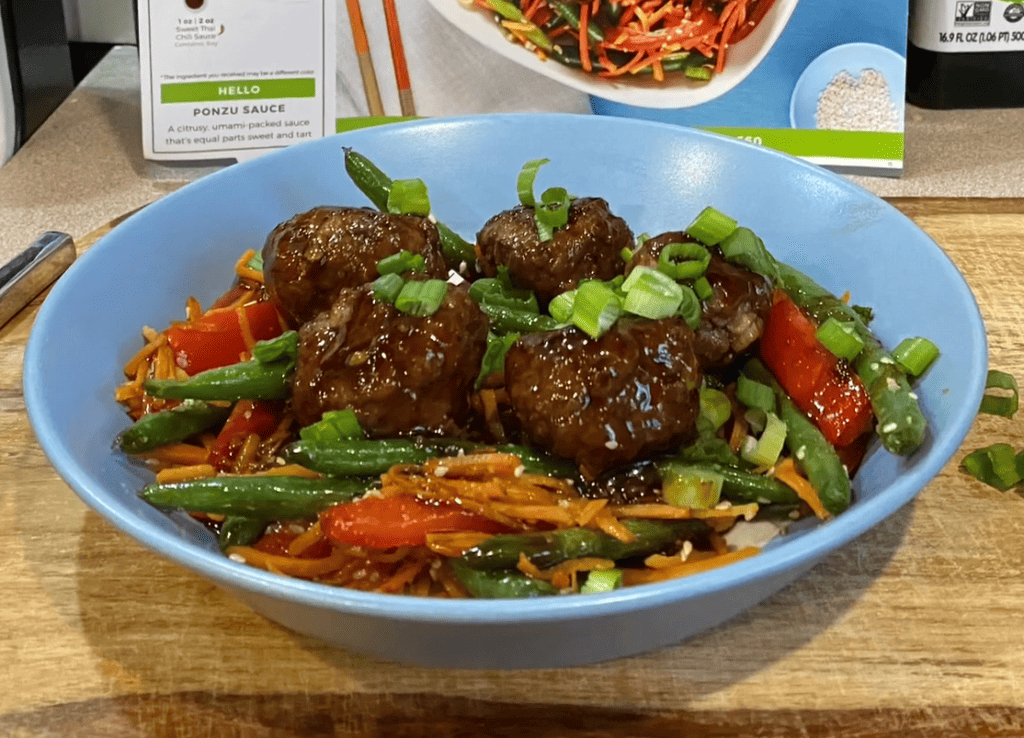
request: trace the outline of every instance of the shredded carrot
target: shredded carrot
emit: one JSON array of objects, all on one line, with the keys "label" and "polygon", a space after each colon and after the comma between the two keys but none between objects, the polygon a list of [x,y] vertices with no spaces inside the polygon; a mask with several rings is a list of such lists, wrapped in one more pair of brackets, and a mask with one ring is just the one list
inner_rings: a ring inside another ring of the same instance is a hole
[{"label": "shredded carrot", "polygon": [[288,555],[296,557],[300,556],[311,547],[323,539],[319,523],[315,523],[289,543],[287,549]]},{"label": "shredded carrot", "polygon": [[193,466],[206,464],[208,456],[208,450],[204,447],[186,443],[175,443],[162,446],[140,455],[145,458],[161,464],[185,466]]},{"label": "shredded carrot", "polygon": [[254,475],[261,476],[293,476],[314,479],[322,478],[322,474],[297,464],[285,464],[278,466],[274,466],[263,471],[255,472]]},{"label": "shredded carrot", "polygon": [[739,561],[757,554],[761,550],[755,547],[747,547],[736,551],[720,555],[713,553],[707,553],[703,554],[695,552],[688,557],[687,561],[678,564],[657,569],[624,569],[624,585],[629,586],[660,581],[694,574],[706,571]]},{"label": "shredded carrot", "polygon": [[312,579],[329,573],[339,569],[349,555],[345,549],[335,548],[327,557],[319,559],[303,559],[284,555],[270,554],[251,547],[232,547],[226,552],[230,556],[236,556],[242,558],[247,564],[272,572],[299,578]]},{"label": "shredded carrot", "polygon": [[186,481],[194,479],[206,478],[214,476],[216,472],[213,466],[205,463],[185,466],[178,466],[160,470],[156,476],[157,483],[162,484],[172,483]]},{"label": "shredded carrot", "polygon": [[816,489],[811,484],[798,470],[792,457],[786,457],[775,465],[772,474],[779,480],[791,488],[811,509],[818,519],[826,519],[832,516],[825,508]]}]

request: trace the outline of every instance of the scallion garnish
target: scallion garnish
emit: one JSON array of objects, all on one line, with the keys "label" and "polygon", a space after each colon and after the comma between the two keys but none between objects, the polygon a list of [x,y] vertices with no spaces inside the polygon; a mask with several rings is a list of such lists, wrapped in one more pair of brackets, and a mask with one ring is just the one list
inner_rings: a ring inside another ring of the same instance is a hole
[{"label": "scallion garnish", "polygon": [[674,506],[695,509],[710,509],[719,503],[724,479],[723,475],[709,470],[699,470],[683,466],[674,465],[670,466],[666,465],[662,470],[663,483],[662,494],[666,502]]},{"label": "scallion garnish", "polygon": [[745,460],[758,466],[771,466],[775,464],[782,451],[788,430],[785,422],[773,413],[769,412],[766,416],[766,426],[758,440],[748,439],[749,443],[742,448],[741,457]]},{"label": "scallion garnish", "polygon": [[830,315],[818,328],[816,336],[823,346],[836,357],[850,361],[856,358],[864,348],[864,343],[852,323],[843,322]]},{"label": "scallion garnish", "polygon": [[609,569],[595,569],[588,572],[586,580],[580,588],[580,593],[584,594],[606,592],[621,588],[624,583],[624,572],[620,569],[613,568]]},{"label": "scallion garnish", "polygon": [[401,274],[409,271],[420,272],[424,270],[425,266],[425,261],[423,255],[405,250],[402,250],[381,259],[377,264],[377,270],[380,275],[391,274]]},{"label": "scallion garnish", "polygon": [[923,337],[906,338],[892,351],[892,358],[912,377],[921,377],[938,357],[940,352],[936,344]]},{"label": "scallion garnish", "polygon": [[394,180],[388,195],[387,208],[388,212],[394,214],[406,214],[424,216],[430,215],[431,209],[426,184],[420,179]]},{"label": "scallion garnish", "polygon": [[658,260],[658,269],[676,280],[695,279],[702,276],[709,265],[711,256],[707,249],[697,243],[689,242],[687,243],[672,243],[667,245],[661,250]]},{"label": "scallion garnish", "polygon": [[394,304],[405,282],[400,275],[395,273],[383,274],[371,283],[371,289],[375,298],[379,301]]},{"label": "scallion garnish", "polygon": [[702,210],[686,230],[687,234],[706,245],[716,245],[729,236],[737,229],[737,223],[734,219],[709,205]]},{"label": "scallion garnish", "polygon": [[998,443],[970,452],[961,462],[961,469],[976,479],[1000,491],[1009,490],[1024,481],[1024,452],[1015,453],[1013,447],[1005,443]]},{"label": "scallion garnish", "polygon": [[570,290],[557,295],[549,302],[548,311],[552,318],[561,323],[569,323],[571,320],[576,290]]},{"label": "scallion garnish", "polygon": [[683,287],[668,276],[660,271],[644,267],[635,267],[621,285],[626,297],[623,302],[623,310],[630,313],[655,320],[669,317],[675,314],[683,298]]},{"label": "scallion garnish", "polygon": [[570,322],[595,339],[600,337],[615,323],[622,311],[620,298],[611,287],[601,281],[585,281],[578,286],[575,294]]},{"label": "scallion garnish", "polygon": [[247,264],[247,268],[257,271],[262,272],[264,267],[264,262],[262,252],[256,251]]},{"label": "scallion garnish", "polygon": [[499,335],[490,332],[484,355],[481,362],[481,367],[475,385],[478,390],[486,378],[491,374],[504,372],[504,360],[508,350],[519,337],[519,333],[511,333]]},{"label": "scallion garnish", "polygon": [[448,285],[446,281],[437,279],[405,282],[395,300],[395,307],[402,312],[417,316],[426,316],[433,315],[442,304],[447,294]]},{"label": "scallion garnish", "polygon": [[526,207],[531,208],[536,207],[536,201],[533,192],[534,184],[539,168],[545,164],[549,163],[550,159],[544,158],[529,161],[524,164],[517,178],[517,189],[520,202]]},{"label": "scallion garnish", "polygon": [[997,370],[989,370],[987,375],[986,390],[997,390],[1004,391],[1009,394],[994,394],[986,391],[981,402],[979,413],[995,415],[1006,418],[1012,418],[1017,412],[1019,405],[1018,385],[1013,375]]},{"label": "scallion garnish", "polygon": [[332,444],[344,441],[365,439],[365,433],[352,409],[326,411],[320,420],[299,430],[301,440],[318,444]]},{"label": "scallion garnish", "polygon": [[680,285],[682,292],[682,300],[677,312],[687,323],[691,329],[695,330],[699,327],[701,318],[701,307],[700,302],[695,292],[689,287],[685,285]]},{"label": "scallion garnish", "polygon": [[776,411],[776,397],[773,389],[769,386],[748,378],[741,373],[737,378],[736,391],[736,400],[748,408],[755,408],[767,413]]},{"label": "scallion garnish", "polygon": [[558,187],[553,187],[544,191],[541,198],[542,204],[535,207],[535,219],[541,243],[552,239],[555,229],[565,225],[568,220],[568,212],[572,198],[564,188]]},{"label": "scallion garnish", "polygon": [[775,278],[778,270],[777,263],[765,246],[762,240],[752,231],[745,227],[737,227],[733,233],[722,241],[719,245],[723,255],[726,260],[744,267],[756,273]]},{"label": "scallion garnish", "polygon": [[470,285],[469,296],[476,303],[503,307],[513,310],[535,313],[539,313],[539,308],[535,293],[530,290],[516,288],[500,278],[482,278],[475,281]]},{"label": "scallion garnish", "polygon": [[699,422],[705,423],[712,433],[718,430],[730,417],[732,413],[732,405],[728,396],[720,390],[706,386],[702,386],[699,392]]},{"label": "scallion garnish", "polygon": [[705,302],[711,299],[714,295],[714,289],[705,276],[701,276],[694,281],[693,286],[694,291],[700,300]]}]

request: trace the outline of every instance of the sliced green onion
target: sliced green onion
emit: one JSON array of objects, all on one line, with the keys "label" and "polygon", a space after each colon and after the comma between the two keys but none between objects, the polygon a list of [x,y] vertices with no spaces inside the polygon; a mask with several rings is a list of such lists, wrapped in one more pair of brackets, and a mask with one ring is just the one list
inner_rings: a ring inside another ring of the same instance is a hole
[{"label": "sliced green onion", "polygon": [[775,464],[782,451],[788,430],[785,422],[773,413],[767,413],[767,419],[766,426],[759,439],[744,446],[741,452],[741,457],[745,460],[758,466],[771,466]]},{"label": "sliced green onion", "polygon": [[551,240],[556,229],[565,225],[568,220],[568,212],[572,198],[564,188],[558,187],[553,187],[546,190],[542,195],[542,204],[534,208],[535,218],[541,243]]},{"label": "sliced green onion", "polygon": [[425,267],[425,261],[423,255],[405,250],[402,250],[381,259],[377,264],[377,270],[380,275],[391,274],[401,274],[408,271],[419,272],[423,271]]},{"label": "sliced green onion", "polygon": [[737,223],[734,219],[710,206],[702,210],[686,230],[687,234],[706,245],[716,245],[733,233],[737,227]]},{"label": "sliced green onion", "polygon": [[335,444],[343,441],[360,440],[365,439],[365,433],[352,409],[325,411],[321,420],[299,430],[300,438],[304,441],[320,444]]},{"label": "sliced green onion", "polygon": [[406,214],[426,216],[431,212],[430,203],[425,183],[419,179],[407,179],[403,180],[395,180],[388,194],[387,209],[389,213],[398,214]]},{"label": "sliced green onion", "polygon": [[1008,443],[996,443],[984,448],[979,449],[965,456],[961,463],[961,469],[976,479],[1000,491],[1006,491],[1024,481],[1024,452],[1017,454]]},{"label": "sliced green onion", "polygon": [[683,317],[691,329],[695,330],[699,327],[702,313],[700,302],[695,292],[690,288],[685,285],[680,285],[682,292],[682,300],[679,307],[678,314]]},{"label": "sliced green onion", "polygon": [[727,395],[720,390],[702,385],[699,394],[699,419],[706,424],[712,432],[716,431],[730,418],[732,411],[731,401]]},{"label": "sliced green onion", "polygon": [[747,407],[759,409],[767,413],[776,411],[776,398],[774,390],[769,386],[748,378],[741,374],[737,377],[736,392],[736,400]]},{"label": "sliced green onion", "polygon": [[262,272],[264,267],[264,262],[262,252],[256,251],[247,264],[247,268]]},{"label": "sliced green onion", "polygon": [[622,261],[628,263],[632,260],[634,253],[633,249],[628,248],[624,247],[620,252],[620,257]]},{"label": "sliced green onion", "polygon": [[569,323],[571,320],[576,291],[572,290],[557,294],[549,303],[548,309],[550,316],[560,323]]},{"label": "sliced green onion", "polygon": [[864,342],[857,333],[852,322],[840,321],[830,315],[819,327],[816,333],[816,337],[826,349],[839,358],[851,361],[857,357],[864,348]]},{"label": "sliced green onion", "polygon": [[694,291],[700,300],[705,302],[711,299],[714,295],[714,289],[706,277],[702,276],[696,279],[693,284]]},{"label": "sliced green onion", "polygon": [[687,243],[672,243],[667,245],[661,250],[658,260],[658,269],[674,279],[678,280],[687,279],[696,279],[704,274],[710,262],[711,256],[707,249],[697,243],[689,242]]},{"label": "sliced green onion", "polygon": [[508,350],[519,337],[519,333],[510,333],[503,335],[498,335],[491,333],[488,337],[488,342],[481,363],[481,367],[475,384],[477,389],[481,387],[485,379],[491,374],[504,372],[504,361]]},{"label": "sliced green onion", "polygon": [[621,569],[614,568],[610,569],[596,569],[589,572],[586,580],[580,588],[580,593],[587,594],[606,592],[621,588],[624,582],[624,574]]},{"label": "sliced green onion", "polygon": [[488,304],[526,312],[539,313],[539,307],[534,291],[512,287],[510,282],[500,278],[482,278],[473,282],[470,287],[469,297],[479,304]]},{"label": "sliced green onion", "polygon": [[447,295],[448,285],[446,281],[438,279],[420,281],[409,281],[404,284],[395,300],[395,307],[402,312],[417,316],[426,316],[433,315],[439,308]]},{"label": "sliced green onion", "polygon": [[699,470],[677,465],[667,465],[662,468],[662,496],[668,504],[678,507],[694,509],[711,509],[719,503],[724,479],[723,475],[709,470]]},{"label": "sliced green onion", "polygon": [[743,227],[737,227],[733,233],[722,241],[719,245],[724,257],[728,261],[744,267],[758,274],[774,278],[778,272],[777,263],[765,246],[762,240],[750,229]]},{"label": "sliced green onion", "polygon": [[982,399],[978,413],[991,414],[1006,418],[1012,418],[1017,412],[1019,405],[1018,385],[1013,375],[997,370],[989,370],[987,375],[986,390],[1000,390],[1010,393],[1005,395],[986,392]]},{"label": "sliced green onion", "polygon": [[382,275],[371,283],[371,288],[375,298],[379,301],[394,304],[405,282],[399,274],[392,273]]},{"label": "sliced green onion", "polygon": [[936,344],[923,337],[906,338],[893,350],[892,357],[904,370],[907,374],[913,377],[921,377],[938,357],[940,352]]},{"label": "sliced green onion", "polygon": [[528,161],[524,164],[518,176],[517,183],[517,188],[519,199],[522,205],[529,208],[533,208],[537,205],[533,192],[534,184],[539,168],[545,164],[549,163],[550,159],[545,158]]},{"label": "sliced green onion", "polygon": [[654,320],[670,317],[676,313],[683,298],[682,286],[667,275],[659,271],[645,267],[636,267],[622,284],[622,289],[626,292],[622,307],[624,311]]},{"label": "sliced green onion", "polygon": [[571,318],[571,322],[593,338],[597,338],[604,334],[615,322],[622,312],[621,301],[612,288],[600,281],[588,281],[580,284],[577,288],[573,304],[573,312]]}]

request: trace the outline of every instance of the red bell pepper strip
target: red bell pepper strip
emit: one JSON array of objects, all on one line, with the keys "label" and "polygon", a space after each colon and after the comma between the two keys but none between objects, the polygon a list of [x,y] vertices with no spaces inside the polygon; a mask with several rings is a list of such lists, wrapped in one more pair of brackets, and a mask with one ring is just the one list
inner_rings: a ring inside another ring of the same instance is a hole
[{"label": "red bell pepper strip", "polygon": [[284,330],[276,307],[271,302],[261,301],[237,308],[211,310],[196,320],[171,326],[167,331],[167,337],[176,365],[186,371],[190,376],[209,369],[238,363],[250,349],[252,342],[274,338],[280,335]]},{"label": "red bell pepper strip", "polygon": [[338,504],[324,511],[320,517],[321,529],[325,537],[337,543],[376,549],[423,545],[428,533],[463,531],[494,533],[507,532],[507,527],[481,515],[468,512],[455,505],[430,502],[407,496],[389,497],[366,497],[354,502]]},{"label": "red bell pepper strip", "polygon": [[760,343],[760,354],[762,359],[797,406],[819,427],[826,439],[836,447],[847,446],[872,427],[873,417],[869,396],[860,378],[848,363],[836,357],[816,338],[817,327],[784,292],[777,291]]},{"label": "red bell pepper strip", "polygon": [[245,438],[254,433],[263,440],[276,430],[282,417],[283,403],[271,400],[239,400],[235,404],[212,446],[208,455],[208,462],[220,471],[226,471],[230,468],[232,459],[239,446]]}]

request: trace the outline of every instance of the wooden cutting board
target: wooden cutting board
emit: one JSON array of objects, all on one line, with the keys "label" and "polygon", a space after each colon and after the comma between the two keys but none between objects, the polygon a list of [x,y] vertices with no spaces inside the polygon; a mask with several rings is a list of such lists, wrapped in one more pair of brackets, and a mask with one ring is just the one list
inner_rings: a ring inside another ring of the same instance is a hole
[{"label": "wooden cutting board", "polygon": [[[32,437],[21,393],[20,365],[38,300],[0,331],[0,667],[0,736],[440,736],[760,736],[949,738],[971,736],[1024,737],[1024,498],[975,484],[956,469],[965,451],[1000,440],[1024,449],[1024,419],[979,418],[958,455],[915,501],[770,599],[724,625],[671,648],[589,667],[518,672],[431,670],[389,663],[327,647],[272,625],[206,582],[145,550],[84,506],[57,476]],[[893,200],[941,245],[964,274],[976,295],[989,331],[991,366],[1024,376],[1024,200]],[[109,225],[76,239],[83,251],[108,229]]]}]

